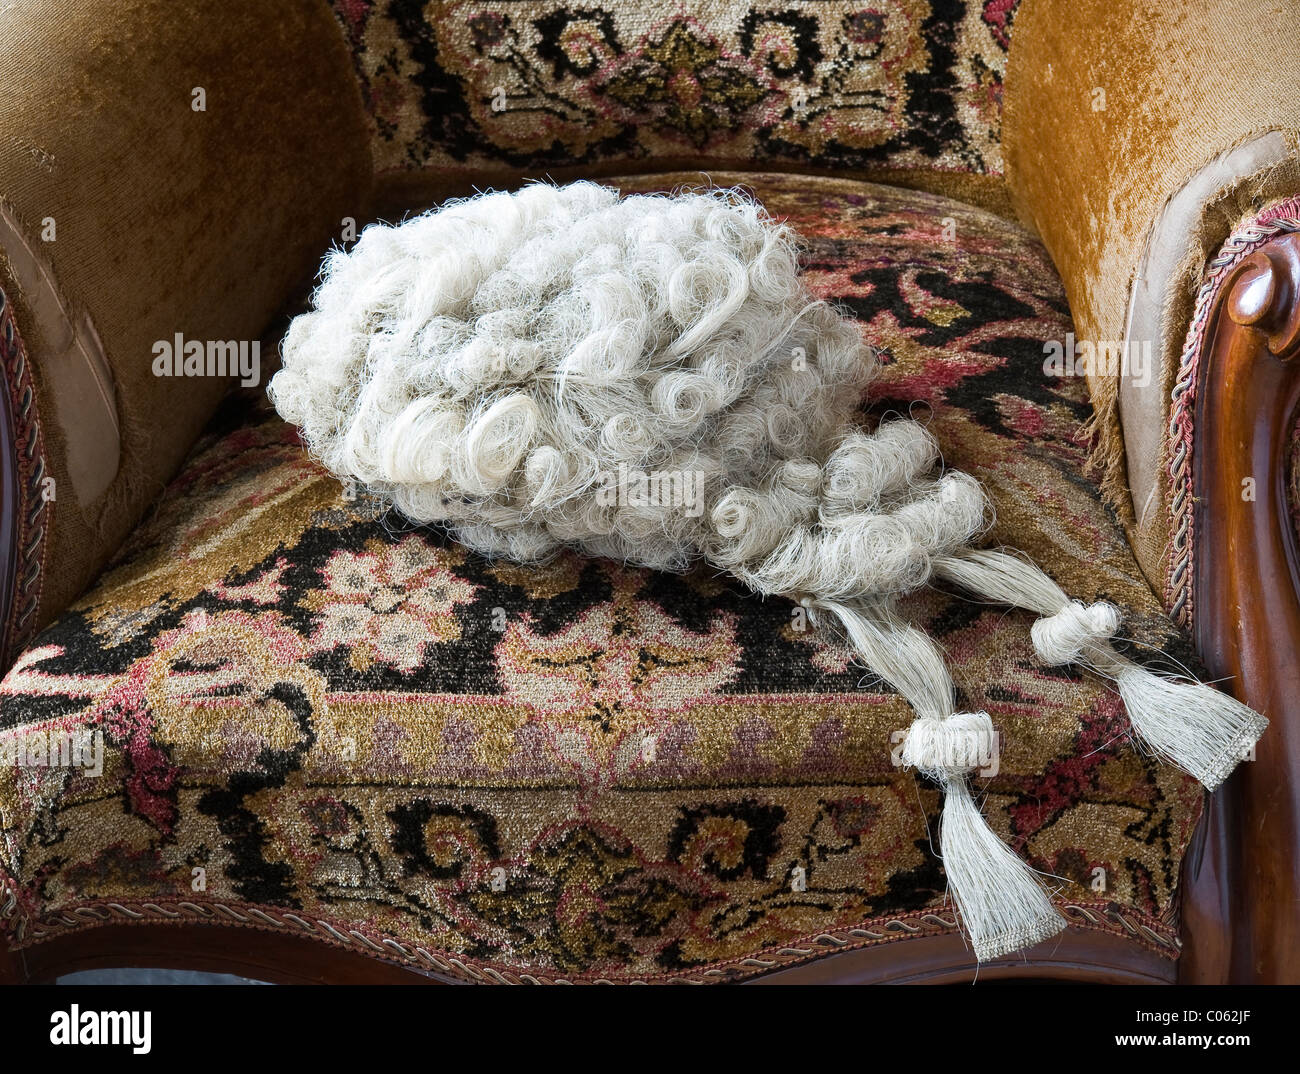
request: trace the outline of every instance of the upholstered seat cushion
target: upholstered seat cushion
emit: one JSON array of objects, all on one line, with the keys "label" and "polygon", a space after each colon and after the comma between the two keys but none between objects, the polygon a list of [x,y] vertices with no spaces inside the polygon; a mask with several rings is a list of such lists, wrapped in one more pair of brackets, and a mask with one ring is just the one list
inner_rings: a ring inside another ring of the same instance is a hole
[{"label": "upholstered seat cushion", "polygon": [[[0,772],[5,924],[13,947],[106,920],[210,920],[297,932],[425,968],[482,979],[729,979],[842,948],[955,930],[934,841],[939,792],[890,760],[910,710],[855,665],[847,648],[784,600],[760,600],[708,569],[676,577],[568,555],[540,569],[487,562],[358,498],[306,457],[291,428],[247,397],[233,397],[148,520],[91,590],[37,638],[0,687],[0,727],[32,762],[48,729],[101,731],[106,739],[102,773],[10,762]],[[1083,600],[1104,596],[1125,607],[1132,655],[1149,660],[1149,645],[1188,660],[1185,642],[1164,619],[1084,465],[1085,382],[1044,372],[1045,346],[1072,328],[1060,286],[1042,246],[1015,224],[939,197],[833,178],[736,176],[806,237],[809,283],[852,313],[888,358],[863,420],[902,410],[927,419],[950,462],[982,479],[998,510],[990,541],[1021,548]],[[1029,638],[1031,616],[928,591],[906,600],[903,610],[945,646],[966,707],[988,709],[1001,735],[999,770],[977,783],[991,824],[1060,888],[1056,896],[1075,927],[1109,930],[1171,958],[1177,952],[1171,900],[1202,797],[1194,782],[1132,749],[1118,698],[1099,679],[1036,664]],[[676,177],[623,183],[640,189],[686,181]]]}]

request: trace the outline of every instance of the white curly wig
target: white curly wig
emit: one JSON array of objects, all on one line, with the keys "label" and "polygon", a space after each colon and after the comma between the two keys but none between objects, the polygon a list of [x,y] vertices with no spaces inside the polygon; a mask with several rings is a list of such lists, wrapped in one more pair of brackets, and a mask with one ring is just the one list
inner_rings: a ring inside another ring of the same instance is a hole
[{"label": "white curly wig", "polygon": [[[532,562],[565,545],[651,567],[677,569],[701,555],[765,592],[832,595],[895,593],[927,582],[931,557],[965,546],[983,523],[984,499],[978,484],[963,474],[932,477],[938,447],[921,425],[896,421],[870,436],[849,421],[876,363],[854,324],[811,296],[797,273],[796,236],[736,192],[622,198],[602,185],[578,183],[560,188],[544,184],[463,201],[395,228],[368,228],[350,254],[331,254],[313,312],[295,319],[284,346],[284,368],[271,385],[275,404],[327,467],[366,484],[415,521],[445,524],[465,544],[483,553]],[[691,495],[598,495],[625,474],[670,475],[659,484]]]},{"label": "white curly wig", "polygon": [[913,420],[891,420],[870,433],[852,419],[876,363],[854,323],[811,295],[799,276],[797,236],[735,191],[627,196],[592,182],[559,187],[543,184],[457,201],[396,226],[369,226],[351,251],[329,254],[312,311],[294,319],[269,393],[282,416],[300,427],[305,444],[332,472],[360,483],[414,521],[439,524],[480,553],[531,563],[567,546],[656,568],[681,570],[698,557],[732,573],[760,593],[790,596],[841,624],[864,661],[902,694],[916,711],[902,758],[942,783],[946,792],[941,847],[951,888],[978,956],[985,959],[1043,939],[1064,926],[1031,871],[990,831],[970,796],[966,777],[995,747],[987,713],[955,713],[952,681],[932,640],[897,617],[893,598],[938,578],[1040,614],[1032,638],[1041,660],[1082,663],[1116,679],[1136,731],[1149,747],[1214,785],[1263,729],[1263,718],[1214,690],[1159,678],[1117,654],[1108,642],[1119,626],[1119,611],[1104,601],[1085,608],[1021,558],[970,547],[986,523],[987,505],[979,484],[961,472],[941,472],[935,440]]}]

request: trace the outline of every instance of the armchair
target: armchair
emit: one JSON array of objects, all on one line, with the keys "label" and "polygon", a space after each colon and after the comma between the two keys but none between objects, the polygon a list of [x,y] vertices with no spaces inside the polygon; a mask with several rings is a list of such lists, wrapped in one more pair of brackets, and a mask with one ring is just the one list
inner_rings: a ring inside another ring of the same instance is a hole
[{"label": "armchair", "polygon": [[[1072,927],[1060,939],[980,967],[980,976],[1124,982],[1300,980],[1296,863],[1300,604],[1290,465],[1298,390],[1289,363],[1300,334],[1300,159],[1293,55],[1242,64],[1260,25],[1292,42],[1300,16],[1260,0],[1172,1],[1121,12],[1101,0],[754,4],[505,2],[83,3],[6,7],[0,73],[17,91],[0,104],[0,624],[0,758],[0,979],[41,980],[73,968],[128,963],[227,969],[285,981],[958,981],[974,977],[930,842],[938,796],[889,757],[889,732],[906,724],[900,699],[857,675],[846,651],[779,600],[761,604],[702,574],[668,577],[570,558],[530,571],[484,562],[397,520],[325,475],[260,399],[279,339],[326,249],[364,226],[485,187],[585,177],[640,191],[708,181],[745,186],[806,238],[809,285],[853,313],[887,361],[863,420],[920,403],[947,457],[986,482],[999,514],[989,540],[1023,547],[1071,592],[1122,604],[1135,659],[1197,661],[1273,721],[1256,758],[1215,795],[1127,746],[1119,706],[1100,680],[1033,662],[1025,616],[928,593],[907,606],[947,646],[962,693],[994,716],[1005,747],[983,802],[992,825],[1046,874]],[[226,369],[157,376],[157,346],[260,343],[261,387],[233,389]],[[1148,368],[1094,362],[1086,378],[1053,373],[1045,357],[1076,337],[1096,354],[1150,354]],[[102,736],[100,770],[51,761],[52,742],[74,733]]]}]

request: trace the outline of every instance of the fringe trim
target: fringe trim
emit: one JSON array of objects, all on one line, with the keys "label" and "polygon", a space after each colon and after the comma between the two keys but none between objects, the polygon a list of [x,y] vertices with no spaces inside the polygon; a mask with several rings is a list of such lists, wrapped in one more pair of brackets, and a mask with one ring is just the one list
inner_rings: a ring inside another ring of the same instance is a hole
[{"label": "fringe trim", "polygon": [[1076,436],[1089,449],[1083,470],[1085,475],[1098,477],[1102,500],[1114,509],[1122,524],[1129,526],[1136,520],[1127,477],[1127,462],[1119,406],[1119,380],[1110,376],[1089,384],[1093,412]]}]

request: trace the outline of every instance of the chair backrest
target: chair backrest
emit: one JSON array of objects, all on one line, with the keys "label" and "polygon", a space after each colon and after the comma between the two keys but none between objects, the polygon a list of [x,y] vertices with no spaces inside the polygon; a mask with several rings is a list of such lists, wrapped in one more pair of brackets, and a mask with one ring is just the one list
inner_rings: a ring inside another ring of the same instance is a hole
[{"label": "chair backrest", "polygon": [[683,167],[796,167],[839,174],[920,169],[999,176],[1002,86],[1017,0],[766,0],[486,0],[482,2],[330,0],[352,52],[372,126],[372,155],[380,177],[438,176],[449,181],[466,176],[595,174]]}]

